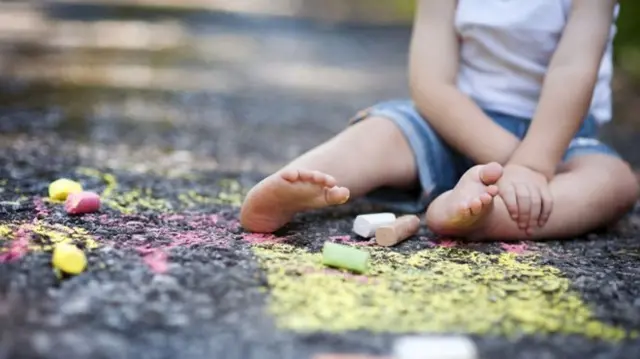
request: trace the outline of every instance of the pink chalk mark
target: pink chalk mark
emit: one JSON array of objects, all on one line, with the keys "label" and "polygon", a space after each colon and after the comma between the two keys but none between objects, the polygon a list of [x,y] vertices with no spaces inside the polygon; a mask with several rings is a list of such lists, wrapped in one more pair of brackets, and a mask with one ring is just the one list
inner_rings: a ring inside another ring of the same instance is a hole
[{"label": "pink chalk mark", "polygon": [[338,236],[332,236],[328,239],[334,242],[350,242],[351,240],[351,236],[347,235],[342,235]]},{"label": "pink chalk mark", "polygon": [[173,233],[172,238],[172,243],[167,247],[172,248],[176,246],[187,246],[199,244],[214,244],[221,247],[228,247],[229,243],[227,238],[221,237],[215,237],[215,229],[213,237],[211,231],[195,230],[191,230],[189,231]]},{"label": "pink chalk mark", "polygon": [[161,218],[166,221],[180,221],[185,219],[185,217],[184,215],[176,214],[164,214],[166,215],[162,215]]},{"label": "pink chalk mark", "polygon": [[218,222],[218,216],[216,215],[205,215],[201,216],[198,216],[192,219],[187,222],[189,225],[195,228],[206,226],[213,226],[217,224]]},{"label": "pink chalk mark", "polygon": [[528,249],[528,245],[525,243],[515,244],[505,243],[501,243],[501,246],[505,251],[519,255],[524,254]]},{"label": "pink chalk mark", "polygon": [[426,243],[429,247],[433,247],[437,246],[437,243],[426,237],[419,237],[419,239],[426,242]]},{"label": "pink chalk mark", "polygon": [[282,241],[286,238],[282,237],[277,237],[273,234],[253,233],[246,233],[242,235],[243,240],[253,244],[272,243],[277,243]]},{"label": "pink chalk mark", "polygon": [[376,244],[374,238],[365,241],[361,240],[352,239],[351,236],[347,235],[343,235],[339,236],[333,236],[329,237],[329,240],[333,242],[343,243],[352,245],[357,246],[371,246]]},{"label": "pink chalk mark", "polygon": [[168,269],[168,261],[167,254],[161,249],[155,248],[140,247],[136,248],[143,257],[144,263],[148,265],[151,270],[155,273],[160,274],[165,273]]},{"label": "pink chalk mark", "polygon": [[450,248],[455,247],[458,245],[457,241],[445,239],[441,240],[440,240],[437,245],[441,246],[439,247]]},{"label": "pink chalk mark", "polygon": [[23,225],[16,231],[15,237],[11,244],[6,252],[0,254],[0,262],[10,262],[18,259],[25,255],[28,251],[28,245],[31,232],[29,228]]},{"label": "pink chalk mark", "polygon": [[173,213],[171,214],[162,215],[160,218],[165,221],[172,222],[184,222],[190,225],[195,228],[199,227],[208,226],[214,225],[218,223],[218,215],[214,214],[192,214],[194,215]]},{"label": "pink chalk mark", "polygon": [[36,218],[34,218],[34,222],[38,218],[43,218],[48,216],[49,212],[42,198],[41,197],[37,197],[33,199],[33,204],[35,208],[36,214]]},{"label": "pink chalk mark", "polygon": [[226,226],[229,230],[234,231],[238,230],[241,226],[238,220],[232,220],[227,222],[226,221]]}]

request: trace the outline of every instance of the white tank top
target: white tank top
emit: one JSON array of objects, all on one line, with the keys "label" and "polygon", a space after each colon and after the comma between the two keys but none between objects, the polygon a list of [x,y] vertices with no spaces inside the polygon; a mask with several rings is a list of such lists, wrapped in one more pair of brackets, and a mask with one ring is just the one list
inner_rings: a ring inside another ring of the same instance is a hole
[{"label": "white tank top", "polygon": [[[458,87],[477,102],[483,108],[530,119],[535,111],[549,63],[557,46],[567,21],[572,0],[458,0],[455,26],[461,43]],[[615,20],[611,28],[609,43],[600,66],[598,79],[593,95],[590,112],[600,124],[610,121],[612,113],[611,79],[613,74],[612,53],[612,42],[616,31]],[[616,20],[620,9],[617,4],[614,13]]]}]

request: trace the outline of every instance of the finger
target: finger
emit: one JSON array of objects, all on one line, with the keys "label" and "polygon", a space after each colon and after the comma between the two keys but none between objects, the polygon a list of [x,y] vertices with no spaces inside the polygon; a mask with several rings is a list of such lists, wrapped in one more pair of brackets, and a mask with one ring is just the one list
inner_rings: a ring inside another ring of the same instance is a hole
[{"label": "finger", "polygon": [[531,208],[530,219],[528,224],[528,228],[532,230],[538,226],[540,215],[541,217],[542,201],[540,191],[542,190],[536,186],[529,186],[530,198],[531,204]]},{"label": "finger", "polygon": [[515,184],[516,192],[518,212],[518,225],[520,229],[525,229],[527,228],[530,216],[531,208],[530,193],[527,185],[523,184]]},{"label": "finger", "polygon": [[500,194],[510,215],[513,220],[517,220],[518,216],[518,210],[516,193],[515,188],[513,185],[510,184],[505,186],[504,190],[501,188]]},{"label": "finger", "polygon": [[553,198],[551,192],[548,187],[542,188],[541,194],[542,204],[541,215],[539,221],[539,226],[542,227],[546,224],[549,218],[553,208]]}]

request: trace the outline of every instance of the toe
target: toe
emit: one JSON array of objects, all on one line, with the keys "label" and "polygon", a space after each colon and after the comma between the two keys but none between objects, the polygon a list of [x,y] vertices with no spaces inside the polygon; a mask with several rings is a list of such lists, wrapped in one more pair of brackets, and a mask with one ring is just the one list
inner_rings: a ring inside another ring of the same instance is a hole
[{"label": "toe", "polygon": [[493,197],[494,196],[495,196],[499,193],[499,189],[498,186],[494,185],[488,185],[486,189],[486,193]]},{"label": "toe", "polygon": [[300,180],[307,182],[310,182],[314,180],[314,172],[316,171],[304,170],[299,170],[299,176]]},{"label": "toe", "polygon": [[295,169],[285,169],[280,172],[281,179],[282,178],[285,180],[290,182],[294,182],[298,180],[300,175],[299,171]]},{"label": "toe", "polygon": [[327,187],[333,187],[335,186],[337,182],[336,180],[333,176],[329,175],[325,175],[324,185]]},{"label": "toe", "polygon": [[334,187],[335,185],[335,179],[333,179],[333,177],[327,175],[319,171],[313,171],[313,177],[312,181],[316,184],[321,186],[330,187]]},{"label": "toe", "polygon": [[315,183],[319,185],[324,185],[326,180],[326,175],[318,171],[312,171],[312,175],[313,175],[312,179],[313,183]]},{"label": "toe", "polygon": [[483,205],[487,205],[491,203],[493,199],[493,195],[492,197],[489,193],[483,193],[479,198],[481,202]]},{"label": "toe", "polygon": [[325,194],[325,199],[328,205],[333,205],[342,204],[348,201],[350,194],[348,189],[344,187],[338,187],[337,186],[330,188],[326,189]]},{"label": "toe", "polygon": [[469,203],[465,202],[463,202],[459,204],[457,210],[458,215],[462,217],[470,216],[471,214]]},{"label": "toe", "polygon": [[499,163],[495,162],[491,162],[483,166],[480,171],[480,178],[482,182],[486,185],[490,185],[495,184],[499,180],[502,175],[503,171],[503,167]]},{"label": "toe", "polygon": [[476,199],[471,200],[469,204],[469,207],[472,215],[477,215],[481,213],[483,205],[480,199],[478,198],[474,198]]}]

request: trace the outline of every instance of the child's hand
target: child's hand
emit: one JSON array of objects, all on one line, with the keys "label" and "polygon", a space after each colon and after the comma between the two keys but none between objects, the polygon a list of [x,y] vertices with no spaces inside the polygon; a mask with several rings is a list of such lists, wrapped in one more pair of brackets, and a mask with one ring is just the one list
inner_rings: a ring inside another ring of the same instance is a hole
[{"label": "child's hand", "polygon": [[517,222],[520,229],[525,230],[528,235],[532,235],[534,227],[541,227],[545,225],[550,215],[553,205],[553,199],[549,190],[547,177],[527,167],[514,164],[506,164],[503,175],[497,184],[499,188],[499,193],[506,205],[507,209],[513,220]]}]

